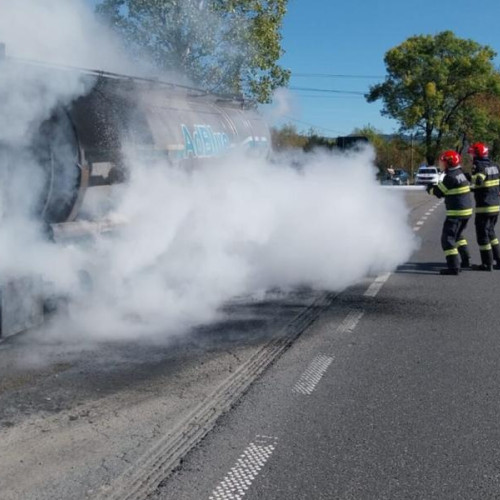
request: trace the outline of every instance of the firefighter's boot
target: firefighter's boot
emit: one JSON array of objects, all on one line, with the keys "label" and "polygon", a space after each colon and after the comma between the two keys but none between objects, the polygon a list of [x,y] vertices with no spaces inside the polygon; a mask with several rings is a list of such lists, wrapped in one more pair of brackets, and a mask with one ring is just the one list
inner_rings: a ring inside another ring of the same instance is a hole
[{"label": "firefighter's boot", "polygon": [[451,256],[446,256],[447,266],[447,268],[443,269],[440,270],[440,275],[458,275],[460,271],[458,255],[449,255]]},{"label": "firefighter's boot", "polygon": [[465,244],[460,246],[459,245],[458,249],[461,261],[460,267],[463,269],[464,268],[469,268],[471,267],[470,260],[470,255],[468,250],[468,246]]},{"label": "firefighter's boot", "polygon": [[490,271],[492,270],[493,258],[492,250],[480,250],[481,262],[481,264],[477,266],[473,266],[474,271],[475,270],[484,271]]},{"label": "firefighter's boot", "polygon": [[500,246],[499,244],[493,245],[492,243],[492,255],[495,262],[495,269],[500,269]]}]

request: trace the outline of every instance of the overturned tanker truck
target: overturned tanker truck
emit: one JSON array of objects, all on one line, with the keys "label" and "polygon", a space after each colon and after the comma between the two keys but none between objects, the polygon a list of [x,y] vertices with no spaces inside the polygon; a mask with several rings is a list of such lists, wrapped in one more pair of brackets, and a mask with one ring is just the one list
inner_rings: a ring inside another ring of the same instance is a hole
[{"label": "overturned tanker truck", "polygon": [[[210,94],[195,88],[150,79],[133,77],[107,72],[42,65],[48,78],[66,72],[78,72],[87,83],[89,90],[68,105],[53,110],[50,117],[39,126],[32,142],[31,148],[43,173],[43,186],[37,194],[34,215],[56,245],[67,238],[77,240],[88,232],[117,230],[115,226],[103,216],[88,209],[85,200],[104,196],[111,186],[126,182],[130,175],[128,162],[124,161],[124,147],[131,149],[144,161],[161,159],[182,167],[191,168],[208,164],[235,149],[242,148],[252,155],[264,157],[270,153],[270,132],[268,126],[255,109],[240,99]],[[43,323],[45,297],[37,279],[31,276],[0,276],[0,340]],[[25,65],[42,64],[2,57],[0,49],[0,77],[6,65]],[[0,142],[0,169],[9,168],[2,164],[2,148],[9,146]]]}]

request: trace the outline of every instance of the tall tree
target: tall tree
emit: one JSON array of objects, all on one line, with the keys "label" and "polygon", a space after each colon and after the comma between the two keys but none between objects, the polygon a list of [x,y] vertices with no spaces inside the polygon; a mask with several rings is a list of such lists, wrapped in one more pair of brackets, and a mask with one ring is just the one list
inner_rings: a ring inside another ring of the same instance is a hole
[{"label": "tall tree", "polygon": [[490,147],[490,155],[496,159],[500,158],[500,96],[485,94],[480,94],[472,98],[457,117],[457,127],[460,131],[461,135],[461,148],[464,149],[466,144],[477,141],[486,142]]},{"label": "tall tree", "polygon": [[277,63],[283,52],[281,45],[281,28],[286,9],[287,0],[101,0],[95,10],[124,38],[130,49],[137,56],[145,56],[154,61],[159,68],[168,72],[180,72],[191,80],[194,84],[212,92],[238,94],[259,102],[270,102],[273,90],[288,83],[289,73]]},{"label": "tall tree", "polygon": [[427,162],[432,165],[443,145],[459,144],[463,125],[460,115],[477,95],[500,95],[500,85],[492,61],[496,54],[490,47],[481,45],[472,40],[457,38],[452,31],[444,31],[434,36],[428,35],[413,36],[387,52],[384,59],[387,71],[387,76],[384,82],[371,87],[366,97],[369,103],[382,98],[383,104],[382,114],[394,118],[400,122],[401,130],[423,134]]}]

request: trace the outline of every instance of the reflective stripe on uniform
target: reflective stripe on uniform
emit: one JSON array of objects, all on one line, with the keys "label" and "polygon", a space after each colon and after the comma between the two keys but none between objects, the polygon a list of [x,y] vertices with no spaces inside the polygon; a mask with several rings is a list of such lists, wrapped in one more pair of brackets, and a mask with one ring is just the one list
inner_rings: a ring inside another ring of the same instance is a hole
[{"label": "reflective stripe on uniform", "polygon": [[500,186],[500,179],[496,179],[494,180],[488,180],[483,183],[479,185],[475,185],[474,188],[475,189],[481,189],[493,187]]},{"label": "reflective stripe on uniform", "polygon": [[442,192],[442,193],[446,195],[448,192],[448,188],[441,182],[437,184],[437,186]]},{"label": "reflective stripe on uniform", "polygon": [[459,255],[457,254],[459,253],[458,251],[455,247],[454,249],[445,250],[444,252],[445,256]]},{"label": "reflective stripe on uniform", "polygon": [[470,192],[470,187],[468,186],[463,186],[457,188],[449,189],[446,194],[447,196],[452,195],[465,194]]},{"label": "reflective stripe on uniform", "polygon": [[458,241],[457,242],[457,247],[465,246],[467,245],[467,241],[466,239],[462,239]]},{"label": "reflective stripe on uniform", "polygon": [[478,213],[489,213],[487,214],[494,213],[498,213],[500,210],[500,206],[496,205],[492,206],[480,207],[476,207],[475,212]]},{"label": "reflective stripe on uniform", "polygon": [[484,180],[486,179],[486,175],[482,173],[476,173],[478,174],[474,174],[471,178],[475,184],[477,178]]},{"label": "reflective stripe on uniform", "polygon": [[492,248],[491,243],[489,243],[485,245],[480,245],[479,248],[481,251],[485,251],[493,249]]},{"label": "reflective stripe on uniform", "polygon": [[494,238],[496,239],[491,240],[491,242],[490,242],[492,246],[495,246],[500,244],[499,240],[497,239],[499,238]]},{"label": "reflective stripe on uniform", "polygon": [[447,210],[445,215],[449,216],[454,217],[452,216],[460,217],[464,217],[472,215],[473,211],[472,207],[471,209],[451,210]]},{"label": "reflective stripe on uniform", "polygon": [[449,189],[441,182],[436,186],[447,196],[452,195],[465,194],[470,192],[470,186],[463,186],[455,188]]},{"label": "reflective stripe on uniform", "polygon": [[488,180],[484,182],[483,186],[486,187],[491,187],[500,186],[500,179],[496,179],[492,180]]}]

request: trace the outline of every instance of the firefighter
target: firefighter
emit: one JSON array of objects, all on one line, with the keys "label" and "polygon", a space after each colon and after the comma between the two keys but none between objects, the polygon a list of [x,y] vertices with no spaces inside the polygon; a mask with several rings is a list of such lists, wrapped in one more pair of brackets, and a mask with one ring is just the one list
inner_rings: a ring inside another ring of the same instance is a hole
[{"label": "firefighter", "polygon": [[481,264],[473,269],[488,271],[492,270],[493,258],[497,269],[500,268],[500,256],[499,241],[495,233],[495,227],[500,209],[499,202],[500,171],[498,167],[490,161],[488,148],[484,143],[476,142],[469,147],[468,152],[473,158],[473,165],[471,181],[476,205],[475,214],[475,226],[477,241],[480,250]]},{"label": "firefighter", "polygon": [[457,152],[449,150],[442,153],[440,157],[440,162],[445,171],[445,176],[442,181],[436,185],[427,185],[427,191],[439,198],[444,198],[446,209],[446,218],[442,229],[441,244],[446,258],[447,268],[440,270],[441,275],[458,275],[461,267],[470,267],[470,259],[466,240],[462,235],[472,214],[472,202],[469,183],[460,166],[461,157]]}]

